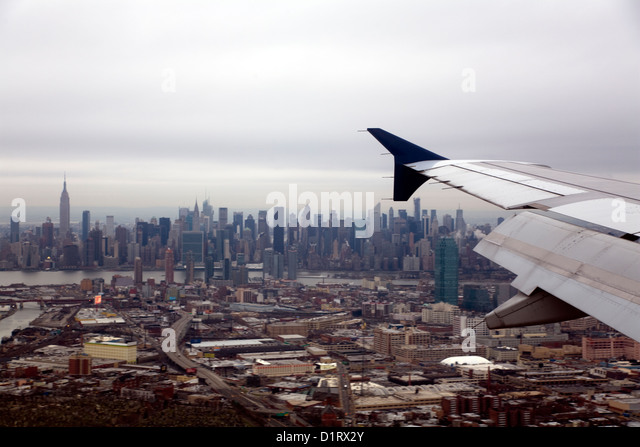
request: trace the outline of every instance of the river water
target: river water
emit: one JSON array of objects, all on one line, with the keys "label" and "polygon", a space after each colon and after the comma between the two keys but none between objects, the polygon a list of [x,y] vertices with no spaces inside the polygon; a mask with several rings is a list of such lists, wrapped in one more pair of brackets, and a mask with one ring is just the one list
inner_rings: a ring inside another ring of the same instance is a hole
[{"label": "river water", "polygon": [[[114,275],[133,276],[133,271],[114,271],[110,270],[94,271],[87,271],[76,270],[72,271],[0,271],[0,287],[7,287],[13,284],[23,284],[27,286],[71,284],[79,284],[84,278],[93,279],[102,278],[108,284]],[[0,340],[6,336],[10,336],[13,329],[22,329],[29,326],[29,323],[39,316],[42,311],[38,303],[25,303],[23,309],[19,309],[12,315],[0,321]],[[331,278],[328,272],[299,272],[298,282],[307,285],[313,285],[323,282],[349,284],[349,283],[360,284],[361,280],[355,279],[339,279]],[[147,271],[142,273],[145,281],[152,277],[158,283],[164,279],[164,271]],[[178,269],[174,274],[175,280],[180,283],[184,281],[186,272]],[[262,277],[262,271],[250,271],[249,277]],[[194,276],[202,278],[204,271],[196,271]]]},{"label": "river water", "polygon": [[24,307],[18,310],[12,315],[0,320],[0,341],[4,337],[9,337],[14,329],[23,329],[29,326],[30,323],[42,313],[39,303],[30,303],[24,303]]},{"label": "river water", "polygon": [[[79,284],[84,278],[93,279],[102,278],[108,285],[114,275],[129,276],[133,277],[134,271],[98,270],[94,271],[74,270],[67,271],[0,271],[0,287],[6,287],[12,284],[24,284],[28,286],[67,284]],[[361,283],[361,279],[349,279],[331,278],[328,272],[312,272],[300,271],[298,275],[298,282],[307,285],[313,285],[323,281],[334,283]],[[150,278],[155,279],[157,284],[164,279],[164,271],[157,270],[155,271],[143,271],[143,280],[146,281]],[[175,281],[179,283],[184,281],[186,274],[186,270],[175,270],[174,275]],[[251,270],[248,277],[262,277],[262,270]],[[196,270],[194,274],[196,278],[204,278],[204,270]]]},{"label": "river water", "polygon": [[[133,271],[123,271],[101,270],[94,271],[72,270],[64,270],[62,271],[0,271],[0,287],[6,287],[12,284],[24,284],[28,286],[43,285],[74,284],[79,284],[85,278],[92,279],[103,278],[105,283],[109,283],[114,275],[129,276],[133,277]],[[150,278],[155,278],[157,283],[164,279],[164,271],[143,271],[143,278],[145,281]],[[174,272],[176,281],[182,281],[185,272],[179,270]]]}]

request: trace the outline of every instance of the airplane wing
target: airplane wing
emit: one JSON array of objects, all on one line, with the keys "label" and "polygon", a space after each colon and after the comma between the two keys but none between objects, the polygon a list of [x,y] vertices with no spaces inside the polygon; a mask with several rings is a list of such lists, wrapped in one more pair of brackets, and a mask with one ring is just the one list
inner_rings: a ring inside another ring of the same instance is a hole
[{"label": "airplane wing", "polygon": [[492,329],[558,322],[589,315],[640,342],[640,184],[561,171],[537,164],[512,161],[468,160],[450,160],[378,128],[368,128],[369,132],[394,156],[394,201],[406,201],[425,182],[431,179],[460,190],[507,210],[521,210],[500,225],[477,244],[475,251],[516,274],[516,278],[512,284],[519,292],[486,316],[487,326]]}]

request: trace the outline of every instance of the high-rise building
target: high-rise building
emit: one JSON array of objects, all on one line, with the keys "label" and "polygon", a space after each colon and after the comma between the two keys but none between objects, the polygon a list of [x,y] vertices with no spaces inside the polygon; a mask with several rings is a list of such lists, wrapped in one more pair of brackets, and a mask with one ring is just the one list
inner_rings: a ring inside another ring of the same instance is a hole
[{"label": "high-rise building", "polygon": [[43,247],[54,247],[54,227],[52,222],[50,218],[47,218],[46,222],[42,226],[42,235]]},{"label": "high-rise building", "polygon": [[244,223],[243,212],[234,212],[233,215],[233,222],[234,234],[238,234],[241,238],[243,231],[243,225]]},{"label": "high-rise building", "polygon": [[106,216],[106,224],[105,229],[106,237],[112,240],[115,236],[115,225],[114,216]]},{"label": "high-rise building", "polygon": [[134,280],[135,284],[142,284],[143,280],[143,269],[142,260],[140,257],[136,257],[134,263]]},{"label": "high-rise building", "polygon": [[274,254],[274,250],[271,248],[267,248],[263,250],[262,261],[263,259],[263,277],[264,277],[271,274],[273,263]]},{"label": "high-rise building", "polygon": [[212,256],[207,256],[205,259],[205,284],[209,283],[211,279],[213,279],[215,272],[215,267],[214,260]]},{"label": "high-rise building", "polygon": [[186,275],[185,284],[192,284],[195,278],[195,274],[194,259],[193,253],[190,251],[186,253],[185,265],[186,263]]},{"label": "high-rise building", "polygon": [[20,221],[17,219],[10,218],[10,242],[12,243],[21,241],[20,240],[20,231],[19,227]]},{"label": "high-rise building", "polygon": [[221,207],[219,208],[218,227],[220,229],[224,229],[226,226],[228,222],[228,209],[225,207]]},{"label": "high-rise building", "polygon": [[201,218],[197,200],[196,200],[193,213],[190,213],[191,221],[191,227],[192,231],[200,231],[201,222]]},{"label": "high-rise building", "polygon": [[458,247],[456,242],[453,238],[445,237],[439,239],[435,244],[435,301],[443,301],[450,304],[458,305],[458,265],[459,261]]},{"label": "high-rise building", "polygon": [[202,231],[186,231],[182,233],[182,254],[181,259],[184,264],[186,262],[187,254],[191,253],[193,258],[193,262],[199,264],[204,263],[204,239]]},{"label": "high-rise building", "polygon": [[275,252],[273,256],[271,275],[274,279],[282,279],[284,276],[284,255],[280,253]]},{"label": "high-rise building", "polygon": [[231,279],[231,260],[228,258],[226,258],[221,261],[222,269],[222,279],[226,281]]},{"label": "high-rise building", "polygon": [[90,211],[88,210],[84,210],[82,214],[82,221],[81,238],[82,242],[86,241],[88,239],[90,230]]},{"label": "high-rise building", "polygon": [[69,242],[64,245],[62,258],[60,263],[60,267],[65,268],[77,268],[81,266],[81,260],[79,246],[71,242]]},{"label": "high-rise building", "polygon": [[[244,226],[245,230],[250,230],[251,240],[255,242],[256,236],[256,222],[254,218],[253,219],[253,215],[249,214],[245,220],[244,222]],[[244,231],[242,233],[243,235],[248,234],[246,233],[248,232]]]},{"label": "high-rise building", "polygon": [[430,230],[430,236],[435,238],[438,234],[439,230],[439,226],[437,214],[437,210],[433,209],[431,210],[430,223],[429,222]]},{"label": "high-rise building", "polygon": [[288,255],[287,278],[290,280],[297,280],[297,270],[298,264],[297,249],[291,247],[288,251]]},{"label": "high-rise building", "polygon": [[60,199],[60,208],[59,206],[60,219],[59,236],[61,240],[64,240],[67,236],[70,230],[70,201],[69,196],[66,185],[66,175],[65,173],[63,188]]},{"label": "high-rise building", "polygon": [[163,246],[167,245],[170,229],[171,231],[171,219],[167,217],[161,217],[159,220],[159,229],[161,245]]},{"label": "high-rise building", "polygon": [[279,220],[284,217],[284,207],[279,207],[275,209],[274,217],[275,225],[273,229],[273,248],[276,253],[284,254],[285,251],[284,246],[284,233],[285,227],[278,224]]},{"label": "high-rise building", "polygon": [[267,215],[267,211],[265,210],[259,210],[258,215],[258,223],[257,234],[261,234],[263,233],[268,234],[268,230]]},{"label": "high-rise building", "polygon": [[205,199],[203,203],[202,216],[204,217],[208,217],[211,221],[213,220],[214,212],[213,208],[209,201],[208,197],[207,199]]},{"label": "high-rise building", "polygon": [[457,232],[461,232],[463,235],[466,231],[466,224],[463,215],[463,210],[461,209],[457,209],[456,211],[455,226],[455,231]]},{"label": "high-rise building", "polygon": [[165,280],[168,285],[174,283],[174,255],[172,249],[168,248],[165,252]]},{"label": "high-rise building", "polygon": [[446,228],[449,233],[454,231],[454,221],[453,217],[449,214],[444,214],[443,219],[442,226],[446,227]]},{"label": "high-rise building", "polygon": [[423,212],[421,224],[422,235],[427,236],[430,234],[430,222],[428,214]]},{"label": "high-rise building", "polygon": [[102,241],[103,242],[102,232],[99,228],[95,228],[89,232],[89,236],[85,244],[85,265],[90,266],[102,266],[104,254]]},{"label": "high-rise building", "polygon": [[127,251],[129,240],[129,230],[125,227],[118,225],[115,230],[115,245],[117,246],[118,258],[118,263],[123,264],[127,262],[128,258],[128,249]]},{"label": "high-rise building", "polygon": [[140,244],[140,246],[146,246],[148,242],[149,234],[149,223],[144,221],[136,221],[136,228],[135,239],[136,243]]},{"label": "high-rise building", "polygon": [[252,215],[250,214],[249,214],[246,220],[244,225],[245,229],[249,229],[251,233],[251,241],[255,240],[256,236],[256,223]]}]

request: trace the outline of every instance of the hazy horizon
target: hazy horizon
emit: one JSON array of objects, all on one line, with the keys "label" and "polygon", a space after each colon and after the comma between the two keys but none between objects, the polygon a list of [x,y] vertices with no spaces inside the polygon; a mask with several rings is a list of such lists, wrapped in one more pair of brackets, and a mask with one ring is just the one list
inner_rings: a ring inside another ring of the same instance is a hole
[{"label": "hazy horizon", "polygon": [[[98,221],[103,225],[106,221],[106,216],[114,216],[115,224],[134,224],[136,217],[148,222],[152,218],[169,217],[173,220],[178,218],[179,207],[91,207],[85,208],[71,207],[71,225],[80,225],[83,210],[89,210],[91,225]],[[495,226],[498,217],[506,217],[512,215],[515,211],[508,211],[495,207],[493,210],[475,209],[463,209],[465,221],[469,224],[480,224],[489,223]],[[39,226],[49,217],[56,227],[59,223],[59,207],[50,206],[48,207],[27,207],[26,222],[20,224],[25,226],[34,225]],[[250,213],[257,220],[259,210],[268,210],[270,206],[257,209],[235,208],[227,206],[228,212],[228,221],[232,222],[234,212],[242,212],[245,220]],[[448,208],[442,209],[426,207],[422,205],[420,209],[436,209],[439,220],[446,214],[455,217],[457,208]],[[413,216],[413,202],[407,202],[406,206],[398,206],[398,202],[393,202],[392,206],[395,212],[405,209],[409,216]],[[0,226],[8,226],[12,209],[8,207],[0,207],[0,215],[7,215],[6,221],[0,221]],[[217,221],[218,208],[214,207],[214,221]],[[388,214],[389,207],[380,209],[383,214]],[[203,204],[198,203],[201,213]],[[192,211],[194,206],[187,207]]]}]

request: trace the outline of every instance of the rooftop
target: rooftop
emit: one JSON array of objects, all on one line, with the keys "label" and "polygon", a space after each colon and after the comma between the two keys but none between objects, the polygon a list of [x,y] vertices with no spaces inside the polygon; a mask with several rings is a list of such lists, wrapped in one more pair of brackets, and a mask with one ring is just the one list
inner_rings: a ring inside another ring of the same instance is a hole
[{"label": "rooftop", "polygon": [[475,365],[473,366],[482,365],[488,365],[492,364],[492,362],[482,357],[469,355],[470,356],[456,356],[447,358],[441,361],[441,364],[450,366],[467,365]]}]

